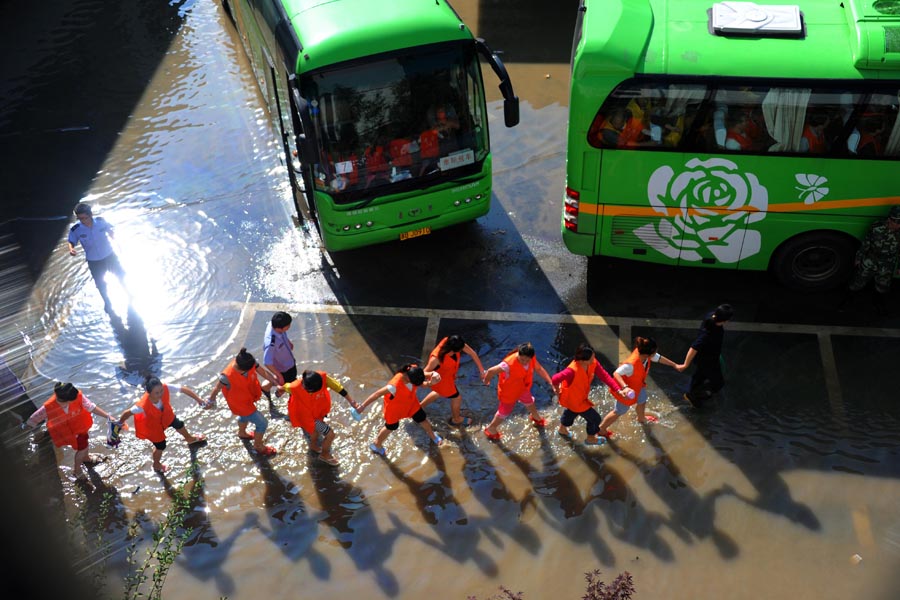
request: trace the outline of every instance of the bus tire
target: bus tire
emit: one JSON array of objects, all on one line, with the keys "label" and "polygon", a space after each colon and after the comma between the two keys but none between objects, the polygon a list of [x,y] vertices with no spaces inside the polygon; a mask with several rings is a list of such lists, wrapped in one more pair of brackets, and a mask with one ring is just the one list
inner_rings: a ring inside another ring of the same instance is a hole
[{"label": "bus tire", "polygon": [[806,233],[787,240],[775,253],[772,260],[771,267],[777,279],[785,286],[796,290],[807,291],[820,291],[834,288],[846,281],[852,272],[856,241],[849,236],[835,232],[824,231]]}]

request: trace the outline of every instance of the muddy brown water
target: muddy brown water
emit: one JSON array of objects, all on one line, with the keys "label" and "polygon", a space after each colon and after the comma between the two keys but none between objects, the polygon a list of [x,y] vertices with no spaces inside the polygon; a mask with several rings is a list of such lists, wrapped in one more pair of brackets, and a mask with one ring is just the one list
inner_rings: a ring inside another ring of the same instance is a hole
[{"label": "muddy brown water", "polygon": [[[172,469],[165,479],[150,472],[148,444],[127,434],[117,451],[101,449],[102,429],[94,428],[92,444],[109,459],[97,467],[90,491],[80,494],[70,480],[71,453],[50,452],[41,434],[17,437],[35,479],[62,478],[61,498],[70,515],[96,516],[103,496],[113,499],[102,529],[112,542],[107,563],[109,590],[116,591],[126,568],[122,541],[128,522],[138,514],[147,533],[169,510],[173,486],[202,478],[204,484],[186,522],[193,532],[167,577],[164,598],[336,597],[397,598],[489,596],[501,584],[532,598],[580,598],[584,572],[599,568],[608,581],[624,570],[634,575],[639,598],[887,598],[895,591],[900,541],[899,412],[892,399],[848,396],[842,411],[826,402],[819,371],[800,384],[783,383],[795,396],[759,399],[735,385],[725,391],[736,400],[715,413],[696,412],[678,399],[685,378],[656,366],[650,387],[650,406],[661,422],[644,430],[627,414],[608,447],[586,448],[580,424],[573,444],[554,432],[558,412],[544,383],[535,385],[537,404],[550,423],[543,431],[530,426],[521,407],[506,423],[501,443],[490,443],[479,431],[496,410],[495,391],[479,384],[474,364],[465,360],[458,385],[475,425],[467,430],[450,429],[446,400],[429,407],[429,416],[448,443],[438,449],[410,422],[389,437],[386,458],[375,457],[365,446],[380,429],[377,406],[358,423],[336,395],[332,417],[340,468],[326,467],[308,456],[304,438],[283,419],[284,401],[260,405],[271,419],[267,441],[279,449],[278,457],[258,460],[236,436],[234,421],[220,399],[217,411],[202,411],[182,395],[174,400],[177,415],[211,442],[193,453],[173,434],[164,460]],[[588,338],[610,370],[622,352],[618,326],[572,324],[564,316],[569,307],[584,308],[584,262],[568,255],[558,241],[559,199],[563,175],[571,12],[549,11],[542,3],[457,2],[461,15],[504,52],[523,103],[521,127],[502,129],[496,96],[490,105],[495,167],[494,207],[489,218],[440,239],[324,259],[312,235],[291,226],[293,210],[259,95],[232,26],[216,2],[187,4],[157,65],[82,197],[113,222],[132,300],[113,284],[113,301],[125,320],[115,328],[105,314],[81,257],[68,257],[61,234],[15,327],[31,361],[25,378],[34,399],[47,397],[52,380],[73,380],[102,407],[117,414],[136,400],[140,371],[208,393],[215,375],[243,344],[259,355],[266,319],[282,307],[295,315],[290,334],[302,367],[332,372],[359,401],[386,382],[394,365],[424,357],[440,336],[460,331],[490,367],[520,341],[531,340],[547,370],[561,369],[577,342]],[[381,286],[407,251],[424,257],[412,292],[396,295]],[[693,333],[689,327],[662,338],[664,352],[677,359]],[[459,265],[447,266],[452,282],[429,275],[451,247]],[[596,388],[593,398],[606,411],[613,405],[609,394]],[[746,352],[753,339],[736,334],[733,351]]]}]

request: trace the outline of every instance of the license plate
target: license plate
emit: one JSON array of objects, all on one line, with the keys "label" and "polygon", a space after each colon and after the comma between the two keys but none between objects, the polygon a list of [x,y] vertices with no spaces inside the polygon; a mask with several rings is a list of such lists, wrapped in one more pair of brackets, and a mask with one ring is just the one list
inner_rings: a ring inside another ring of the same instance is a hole
[{"label": "license plate", "polygon": [[432,229],[429,227],[424,227],[422,228],[400,233],[400,238],[401,241],[430,234]]}]

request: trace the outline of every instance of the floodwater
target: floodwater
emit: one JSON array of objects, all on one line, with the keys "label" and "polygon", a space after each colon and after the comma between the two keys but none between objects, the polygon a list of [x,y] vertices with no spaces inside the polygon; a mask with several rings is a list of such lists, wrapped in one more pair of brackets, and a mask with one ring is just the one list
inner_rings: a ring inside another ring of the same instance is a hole
[{"label": "floodwater", "polygon": [[[381,427],[376,406],[357,423],[337,395],[331,417],[340,467],[334,470],[310,458],[304,438],[284,420],[285,402],[260,403],[271,421],[266,441],[280,450],[274,459],[258,459],[240,439],[225,404],[206,412],[181,395],[172,404],[191,431],[206,433],[210,444],[192,451],[173,433],[163,460],[172,468],[165,478],[151,472],[148,444],[127,433],[116,451],[103,448],[104,428],[92,431],[92,449],[106,456],[84,489],[71,481],[71,453],[51,450],[45,435],[6,431],[3,438],[29,469],[27,484],[45,493],[47,507],[80,523],[100,548],[74,565],[87,574],[104,565],[109,595],[116,596],[126,571],[126,532],[135,518],[143,543],[169,510],[176,487],[190,481],[199,490],[186,523],[192,531],[165,584],[165,598],[271,597],[486,598],[502,584],[531,598],[581,598],[584,572],[599,568],[607,582],[624,570],[633,574],[638,598],[895,598],[900,555],[900,413],[887,374],[900,350],[896,335],[869,339],[850,329],[831,337],[838,372],[821,360],[817,331],[736,324],[728,335],[729,385],[717,411],[696,412],[679,400],[686,377],[658,365],[650,377],[650,406],[660,423],[643,429],[628,415],[616,423],[611,444],[595,448],[557,436],[551,394],[544,383],[535,384],[537,406],[550,422],[545,430],[531,427],[521,407],[504,425],[502,442],[490,443],[480,431],[496,410],[495,391],[479,384],[475,365],[464,360],[458,380],[465,410],[477,423],[467,430],[451,429],[446,401],[429,406],[430,419],[448,442],[438,450],[412,422],[390,436],[385,459],[365,448]],[[616,270],[599,271],[565,252],[558,238],[559,200],[564,178],[567,66],[574,12],[541,2],[458,2],[460,13],[508,61],[522,103],[522,125],[506,131],[496,97],[490,106],[496,182],[491,213],[481,221],[422,239],[331,256],[321,254],[314,237],[294,224],[284,169],[236,32],[218,4],[206,1],[146,9],[159,28],[129,20],[126,1],[108,29],[125,56],[150,47],[127,84],[79,70],[85,80],[106,82],[90,92],[72,89],[71,112],[44,113],[46,130],[17,124],[36,117],[23,108],[4,121],[4,139],[26,139],[36,149],[71,143],[78,168],[63,182],[25,171],[10,200],[40,207],[12,226],[40,227],[42,247],[19,249],[36,274],[28,300],[3,319],[3,350],[37,403],[49,395],[54,380],[71,380],[104,409],[117,414],[134,403],[142,372],[208,394],[215,376],[242,345],[260,356],[266,321],[276,309],[295,315],[290,332],[301,367],[327,371],[340,379],[358,402],[387,381],[397,364],[425,357],[438,338],[460,332],[490,367],[519,342],[531,340],[548,371],[562,369],[578,343],[587,338],[610,370],[625,351],[620,340],[653,332],[663,353],[677,360],[692,338],[700,307],[721,301],[706,285],[680,287],[670,280],[665,307],[611,300],[638,284]],[[114,224],[128,292],[112,283],[112,300],[122,322],[108,319],[82,258],[65,253],[65,227],[71,206],[82,198]],[[105,2],[54,3],[52,34],[32,35],[40,50],[30,73],[66,69],[47,57],[76,51]],[[5,91],[8,107],[38,95],[22,67]],[[599,388],[593,398],[607,411],[613,401]],[[94,94],[111,104],[82,110]],[[763,291],[742,314],[765,305]],[[82,146],[70,136],[92,136]]]}]

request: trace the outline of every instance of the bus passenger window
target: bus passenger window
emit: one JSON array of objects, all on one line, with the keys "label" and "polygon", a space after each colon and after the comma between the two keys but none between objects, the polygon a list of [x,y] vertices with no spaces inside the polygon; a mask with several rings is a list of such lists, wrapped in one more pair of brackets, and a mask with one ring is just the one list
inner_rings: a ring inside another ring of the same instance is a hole
[{"label": "bus passenger window", "polygon": [[825,131],[829,123],[829,119],[825,114],[814,112],[808,116],[802,135],[800,142],[800,152],[814,154],[825,154],[828,150],[828,145],[826,139]]},{"label": "bus passenger window", "polygon": [[739,112],[736,114],[731,114],[726,121],[727,126],[726,131],[725,148],[729,150],[740,151],[748,151],[752,149],[753,141],[748,130],[750,127],[750,120],[747,114],[743,112]]},{"label": "bus passenger window", "polygon": [[600,123],[599,127],[592,126],[592,138],[600,142],[601,147],[612,148],[623,148],[635,145],[637,140],[642,134],[642,125],[634,119],[631,111],[626,108],[620,106],[612,108],[608,117],[604,118],[599,114],[594,124]]},{"label": "bus passenger window", "polygon": [[857,156],[869,157],[882,156],[884,148],[883,139],[883,135],[885,131],[884,120],[881,116],[865,116],[860,119],[858,127],[859,133],[859,139],[856,151]]}]

